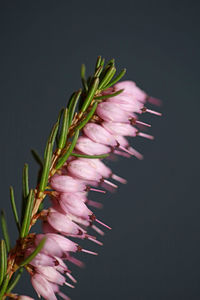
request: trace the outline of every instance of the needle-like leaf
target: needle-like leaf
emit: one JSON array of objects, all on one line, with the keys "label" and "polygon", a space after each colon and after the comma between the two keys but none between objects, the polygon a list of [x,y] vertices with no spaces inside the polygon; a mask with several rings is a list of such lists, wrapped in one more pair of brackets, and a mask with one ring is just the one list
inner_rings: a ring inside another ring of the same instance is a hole
[{"label": "needle-like leaf", "polygon": [[85,75],[86,69],[85,64],[82,64],[81,67],[81,79],[84,90],[87,91],[88,89],[87,81]]},{"label": "needle-like leaf", "polygon": [[80,130],[81,129],[87,124],[94,114],[96,110],[98,103],[95,103],[88,114],[87,115],[86,117],[76,128]]},{"label": "needle-like leaf", "polygon": [[64,155],[59,159],[57,164],[56,166],[56,170],[57,170],[62,167],[68,158],[71,154],[76,144],[76,142],[78,138],[79,134],[79,130],[76,130],[75,135],[74,133],[74,137],[71,144]]},{"label": "needle-like leaf", "polygon": [[109,84],[110,81],[113,77],[116,71],[116,68],[113,66],[111,66],[108,70],[103,78],[99,84],[98,90],[102,90],[107,84]]},{"label": "needle-like leaf", "polygon": [[107,89],[115,84],[125,75],[126,71],[126,69],[123,69],[117,76],[104,87],[103,90]]},{"label": "needle-like leaf", "polygon": [[48,181],[49,172],[52,158],[52,144],[53,143],[49,142],[46,149],[45,160],[43,169],[40,182],[39,187],[39,189],[42,193],[45,189]]},{"label": "needle-like leaf", "polygon": [[7,256],[6,245],[4,240],[1,240],[0,247],[0,287],[2,283],[7,270]]},{"label": "needle-like leaf", "polygon": [[72,119],[73,119],[77,104],[79,99],[82,92],[81,88],[80,90],[79,90],[75,93],[74,93],[69,102],[68,108],[69,116],[69,126],[71,125]]},{"label": "needle-like leaf", "polygon": [[0,294],[0,298],[1,300],[6,291],[9,281],[9,275],[8,273],[5,277],[1,287]]},{"label": "needle-like leaf", "polygon": [[102,59],[100,55],[99,57],[98,55],[95,68],[95,71],[98,69],[101,64]]},{"label": "needle-like leaf", "polygon": [[26,236],[28,232],[31,219],[32,212],[34,199],[34,191],[31,189],[28,196],[26,207],[23,220],[21,228],[20,237],[22,238]]},{"label": "needle-like leaf", "polygon": [[20,224],[17,210],[16,203],[15,204],[14,190],[12,186],[10,186],[10,197],[11,205],[15,221],[16,224],[19,232],[20,232]]},{"label": "needle-like leaf", "polygon": [[107,94],[100,96],[95,97],[95,100],[98,100],[110,98],[114,97],[120,94],[125,90],[123,89],[120,90],[116,92],[111,94]]},{"label": "needle-like leaf", "polygon": [[89,87],[89,91],[83,103],[81,110],[81,112],[85,112],[86,110],[89,106],[94,97],[95,94],[98,88],[99,82],[99,78],[94,78],[90,88]]},{"label": "needle-like leaf", "polygon": [[96,159],[101,159],[105,158],[109,156],[109,154],[95,155],[89,155],[74,153],[72,153],[71,156],[79,157],[83,158]]},{"label": "needle-like leaf", "polygon": [[29,183],[28,168],[28,164],[25,164],[23,170],[23,196],[25,200],[28,196],[29,192]]},{"label": "needle-like leaf", "polygon": [[3,235],[4,237],[7,250],[9,253],[10,247],[10,240],[7,227],[6,218],[4,210],[2,210],[1,213],[1,223]]},{"label": "needle-like leaf", "polygon": [[58,144],[58,148],[62,150],[64,147],[66,143],[67,137],[68,128],[69,122],[69,113],[67,107],[64,111],[63,118],[63,122],[61,131],[59,140]]}]

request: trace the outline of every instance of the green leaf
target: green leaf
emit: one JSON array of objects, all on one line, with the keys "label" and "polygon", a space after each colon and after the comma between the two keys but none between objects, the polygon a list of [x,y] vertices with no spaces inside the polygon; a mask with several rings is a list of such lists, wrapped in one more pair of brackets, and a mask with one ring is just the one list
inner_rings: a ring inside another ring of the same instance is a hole
[{"label": "green leaf", "polygon": [[0,298],[1,300],[4,295],[6,291],[9,281],[9,274],[7,274],[4,279],[3,283],[1,287],[0,294]]},{"label": "green leaf", "polygon": [[36,150],[32,149],[31,148],[31,153],[36,162],[40,165],[41,169],[43,166],[43,161],[39,154],[38,154]]},{"label": "green leaf", "polygon": [[99,82],[99,78],[94,78],[90,88],[89,87],[89,91],[83,103],[81,110],[81,112],[85,112],[87,108],[88,108],[91,103],[98,88]]},{"label": "green leaf", "polygon": [[5,242],[4,240],[1,240],[0,247],[0,271],[1,269],[0,274],[0,287],[2,283],[7,270],[7,252]]},{"label": "green leaf", "polygon": [[7,250],[9,253],[10,247],[10,240],[7,227],[6,218],[4,210],[2,210],[1,213],[1,223],[3,235],[4,237]]},{"label": "green leaf", "polygon": [[98,55],[95,68],[95,71],[100,67],[102,59],[100,55],[99,57]]},{"label": "green leaf", "polygon": [[95,79],[96,78],[100,76],[103,69],[103,68],[101,65],[96,71],[94,75]]},{"label": "green leaf", "polygon": [[28,164],[25,164],[23,169],[22,180],[22,198],[21,215],[21,224],[24,216],[24,214],[27,201],[27,199],[29,192],[29,183],[28,168]]},{"label": "green leaf", "polygon": [[34,198],[34,191],[31,189],[28,196],[27,203],[23,220],[21,228],[20,237],[22,238],[26,236],[29,230],[29,227],[31,219],[32,212],[33,208]]},{"label": "green leaf", "polygon": [[28,164],[25,164],[23,170],[23,196],[25,200],[28,196],[29,192],[29,183],[28,168]]},{"label": "green leaf", "polygon": [[120,94],[125,90],[123,89],[120,90],[116,92],[111,94],[107,94],[100,96],[95,97],[95,100],[107,99],[108,98],[114,97]]},{"label": "green leaf", "polygon": [[101,66],[104,67],[105,60],[104,57],[101,61]]},{"label": "green leaf", "polygon": [[113,66],[111,66],[108,70],[103,78],[99,84],[98,90],[100,90],[104,88],[110,81],[113,77],[116,71],[116,68]]},{"label": "green leaf", "polygon": [[91,109],[89,113],[88,113],[86,117],[76,128],[80,130],[81,129],[87,124],[94,114],[96,110],[98,103],[96,102]]},{"label": "green leaf", "polygon": [[81,67],[81,79],[84,90],[87,91],[88,89],[88,87],[85,75],[86,69],[85,64],[82,64]]},{"label": "green leaf", "polygon": [[83,158],[96,159],[101,159],[105,158],[109,156],[109,154],[95,155],[87,155],[75,153],[72,153],[71,156],[79,157]]},{"label": "green leaf", "polygon": [[103,88],[104,90],[107,89],[115,84],[125,75],[126,71],[126,69],[124,69],[113,79],[114,80],[108,83],[110,84],[108,84]]},{"label": "green leaf", "polygon": [[47,146],[46,152],[44,165],[39,186],[39,189],[42,193],[45,189],[48,181],[50,166],[51,166],[52,154],[52,144],[50,141]]},{"label": "green leaf", "polygon": [[59,125],[59,121],[57,121],[54,125],[51,131],[49,138],[48,138],[44,154],[44,159],[46,159],[48,147],[49,147],[49,144],[51,144],[52,150],[53,152],[53,148],[56,137],[58,131]]},{"label": "green leaf", "polygon": [[58,144],[58,148],[61,149],[63,149],[66,143],[68,130],[68,127],[69,115],[67,107],[64,111],[63,118],[63,122],[60,136]]},{"label": "green leaf", "polygon": [[68,149],[66,153],[59,159],[57,164],[56,166],[56,170],[57,170],[62,167],[65,162],[66,162],[68,158],[71,154],[76,144],[79,134],[79,130],[76,130],[75,135],[74,133],[74,137],[71,144]]},{"label": "green leaf", "polygon": [[20,267],[26,266],[28,264],[34,259],[36,255],[40,252],[44,245],[45,244],[46,238],[43,238],[33,252],[20,264]]},{"label": "green leaf", "polygon": [[13,213],[15,221],[16,224],[19,232],[20,232],[20,224],[18,214],[16,205],[14,195],[14,190],[12,186],[10,186],[10,199]]},{"label": "green leaf", "polygon": [[20,268],[18,272],[10,282],[7,288],[6,293],[10,293],[14,288],[18,282],[23,272],[23,268]]},{"label": "green leaf", "polygon": [[80,90],[73,94],[72,98],[71,98],[68,106],[69,116],[69,126],[71,125],[74,115],[77,104],[79,99],[82,92],[81,88]]}]

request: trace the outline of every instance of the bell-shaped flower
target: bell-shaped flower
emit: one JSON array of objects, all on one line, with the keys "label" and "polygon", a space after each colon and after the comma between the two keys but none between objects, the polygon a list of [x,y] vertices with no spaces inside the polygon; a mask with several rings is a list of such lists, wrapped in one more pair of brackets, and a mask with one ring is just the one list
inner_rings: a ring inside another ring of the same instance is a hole
[{"label": "bell-shaped flower", "polygon": [[44,276],[40,275],[42,274],[35,273],[32,277],[31,275],[31,282],[35,290],[38,295],[39,299],[42,296],[44,299],[49,300],[57,300],[57,297],[56,297],[51,284]]}]

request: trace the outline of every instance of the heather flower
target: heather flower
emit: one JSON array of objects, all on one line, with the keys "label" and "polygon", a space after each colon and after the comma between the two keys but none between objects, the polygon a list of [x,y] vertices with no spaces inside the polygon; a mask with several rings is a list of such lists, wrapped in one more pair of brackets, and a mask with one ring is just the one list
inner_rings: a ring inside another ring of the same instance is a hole
[{"label": "heather flower", "polygon": [[41,297],[41,296],[45,298],[43,299],[52,300],[57,300],[57,297],[56,297],[50,282],[47,282],[49,281],[45,279],[45,277],[40,274],[36,273],[31,277],[31,281],[34,288],[37,293],[39,298]]}]

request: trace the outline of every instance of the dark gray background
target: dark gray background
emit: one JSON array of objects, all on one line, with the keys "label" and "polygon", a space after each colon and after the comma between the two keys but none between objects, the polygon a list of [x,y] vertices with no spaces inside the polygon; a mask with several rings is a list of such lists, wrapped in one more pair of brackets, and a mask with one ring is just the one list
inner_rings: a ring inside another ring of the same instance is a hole
[{"label": "dark gray background", "polygon": [[[200,209],[198,180],[199,170],[199,68],[199,44],[200,9],[199,1],[138,1],[13,1],[0,1],[0,28],[1,44],[0,53],[1,65],[0,76],[1,82],[0,97],[1,101],[0,120],[1,153],[0,160],[1,206],[5,208],[8,214],[10,231],[14,242],[16,233],[10,208],[8,193],[9,184],[13,184],[16,189],[18,203],[20,203],[21,173],[24,162],[30,162],[32,183],[36,175],[36,167],[29,152],[30,148],[36,148],[42,152],[46,138],[60,108],[64,106],[70,94],[80,87],[80,63],[85,62],[88,66],[88,70],[92,71],[97,55],[103,55],[108,59],[115,57],[118,68],[127,67],[126,79],[133,79],[150,94],[163,100],[163,119],[144,116],[144,119],[151,120],[153,126],[151,131],[156,137],[154,142],[138,138],[132,142],[146,156],[144,161],[122,159],[112,167],[115,171],[128,179],[129,185],[121,186],[117,194],[100,196],[105,205],[104,210],[99,212],[99,217],[114,228],[104,238],[104,247],[98,250],[100,255],[96,258],[80,255],[88,264],[85,270],[72,269],[79,282],[75,290],[63,289],[74,299],[128,299],[132,300],[181,299],[200,299]],[[26,276],[16,290],[29,295],[35,295]],[[91,244],[87,244],[88,249],[97,249]]]}]

